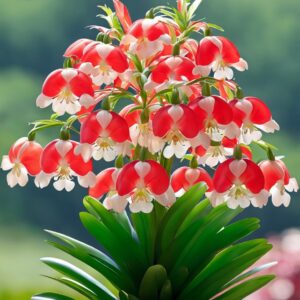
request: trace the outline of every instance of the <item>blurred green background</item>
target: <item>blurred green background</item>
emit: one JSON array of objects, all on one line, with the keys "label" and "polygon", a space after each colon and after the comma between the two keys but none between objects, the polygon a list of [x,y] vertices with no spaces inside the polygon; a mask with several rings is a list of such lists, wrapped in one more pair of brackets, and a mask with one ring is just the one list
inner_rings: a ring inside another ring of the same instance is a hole
[{"label": "blurred green background", "polygon": [[[265,100],[272,109],[274,118],[280,123],[282,130],[275,136],[271,136],[266,139],[281,148],[277,155],[286,154],[286,162],[294,176],[300,180],[300,160],[299,156],[300,146],[299,132],[300,126],[300,86],[299,82],[300,60],[300,40],[299,27],[300,5],[299,0],[204,0],[199,12],[200,17],[224,27],[226,35],[237,44],[243,57],[248,61],[250,67],[248,72],[238,74],[238,81],[244,88],[246,94],[260,97]],[[61,66],[63,52],[70,43],[81,37],[95,37],[96,32],[86,29],[87,25],[101,23],[96,17],[98,11],[95,5],[106,3],[111,6],[113,1],[79,0],[0,0],[0,155],[5,154],[16,139],[27,134],[27,122],[46,116],[50,111],[40,111],[35,106],[35,99],[39,92],[44,78],[50,71]],[[54,192],[52,188],[45,190],[37,190],[32,183],[25,188],[9,189],[6,185],[5,173],[0,174],[1,205],[0,214],[0,300],[18,300],[29,299],[32,293],[42,291],[49,286],[49,281],[39,276],[47,272],[38,259],[42,256],[56,255],[54,251],[42,241],[47,237],[41,230],[45,228],[59,231],[90,242],[80,224],[77,213],[82,209],[81,199],[85,191],[78,189],[70,194]],[[300,203],[296,194],[290,207],[275,209],[270,206],[262,210],[252,209],[247,210],[246,214],[261,217],[263,226],[260,234],[264,235],[291,227],[300,227]],[[147,9],[156,4],[167,4],[163,1],[140,1],[128,0],[124,2],[130,7],[133,18],[142,17]],[[49,137],[43,136],[39,141],[46,142]]]}]

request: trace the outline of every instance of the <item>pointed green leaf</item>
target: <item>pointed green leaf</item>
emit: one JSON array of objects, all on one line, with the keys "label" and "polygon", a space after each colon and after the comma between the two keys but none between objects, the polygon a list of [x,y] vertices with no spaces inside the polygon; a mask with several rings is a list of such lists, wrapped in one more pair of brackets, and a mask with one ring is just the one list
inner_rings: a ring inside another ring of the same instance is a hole
[{"label": "pointed green leaf", "polygon": [[31,298],[31,300],[74,300],[76,299],[65,296],[61,294],[53,293],[47,292],[49,293],[44,293],[36,295]]},{"label": "pointed green leaf", "polygon": [[239,299],[243,299],[254,292],[258,290],[267,284],[271,281],[274,280],[275,276],[273,275],[264,275],[266,276],[262,276],[254,278],[244,282],[237,286],[236,286],[223,294],[223,295],[217,297],[215,300],[226,300]]},{"label": "pointed green leaf", "polygon": [[47,265],[58,272],[76,281],[95,293],[99,297],[104,300],[111,300],[116,298],[105,286],[90,275],[85,272],[77,267],[63,260],[54,258],[43,258],[42,261]]}]

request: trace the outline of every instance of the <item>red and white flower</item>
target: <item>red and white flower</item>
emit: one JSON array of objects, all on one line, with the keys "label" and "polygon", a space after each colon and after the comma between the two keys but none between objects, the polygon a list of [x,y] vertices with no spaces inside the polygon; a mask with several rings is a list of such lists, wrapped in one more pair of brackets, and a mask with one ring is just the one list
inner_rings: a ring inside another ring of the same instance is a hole
[{"label": "red and white flower", "polygon": [[35,176],[40,173],[41,169],[40,162],[41,156],[43,149],[41,145],[36,142],[27,140],[29,139],[24,137],[17,140],[11,147],[8,155],[3,156],[1,167],[4,171],[10,171],[7,175],[7,182],[9,186],[13,188],[17,185],[24,186],[28,183],[28,175]]},{"label": "red and white flower", "polygon": [[166,145],[164,149],[163,154],[166,158],[170,158],[174,155],[178,158],[182,158],[186,154],[187,150],[191,147],[191,143],[196,143],[195,138],[197,138],[199,131],[199,123],[195,114],[187,105],[181,104],[179,105],[168,105],[163,107],[156,112],[153,118],[153,132],[156,137],[162,138]]},{"label": "red and white flower", "polygon": [[229,208],[234,209],[238,207],[246,208],[251,204],[256,207],[262,207],[266,205],[268,200],[268,192],[264,189],[265,183],[264,175],[258,165],[257,165],[252,161],[248,159],[241,159],[239,160],[231,158],[219,165],[215,172],[213,180],[214,187],[214,191],[207,194],[214,207],[225,202]]},{"label": "red and white flower", "polygon": [[82,106],[86,108],[94,104],[94,91],[92,81],[89,76],[78,70],[70,68],[66,69],[59,69],[51,73],[46,79],[43,86],[42,91],[36,101],[37,107],[44,108],[52,104],[52,108],[58,115],[62,115],[66,113],[71,114],[75,114],[80,111]]},{"label": "red and white flower", "polygon": [[222,98],[218,96],[213,96],[207,97],[201,96],[194,100],[195,101],[190,102],[189,107],[196,113],[200,128],[202,131],[206,132],[213,141],[221,141],[223,138],[225,136],[232,139],[239,136],[240,130],[238,126],[233,121],[233,114],[232,109],[228,102]]},{"label": "red and white flower", "polygon": [[188,190],[197,183],[202,182],[206,184],[208,193],[209,192],[211,192],[213,188],[213,183],[211,178],[207,171],[202,168],[181,167],[176,170],[175,171],[172,175],[171,180],[171,185],[174,191],[176,196],[179,197],[181,196]]},{"label": "red and white flower", "polygon": [[85,38],[81,39],[80,39],[71,44],[67,49],[64,54],[64,57],[72,58],[76,60],[77,61],[81,60],[82,57],[86,48],[93,43],[95,43],[95,41],[88,39],[83,39]]},{"label": "red and white flower", "polygon": [[67,141],[58,139],[49,143],[44,150],[41,157],[41,168],[42,170],[40,174],[36,176],[35,183],[37,187],[43,188],[49,185],[52,178],[54,178],[54,188],[59,191],[65,190],[69,192],[74,188],[75,184],[72,177],[77,177],[79,184],[85,188],[94,186],[96,182],[96,178],[93,172],[93,168],[92,161],[90,160],[86,162],[79,156],[75,155],[74,150],[78,143],[74,141],[68,140]]},{"label": "red and white flower", "polygon": [[147,18],[138,20],[132,24],[127,33],[121,41],[121,47],[125,49],[130,53],[135,54],[141,59],[146,59],[150,58],[163,51],[165,46],[170,45],[171,43],[170,31],[167,25],[159,20],[154,18],[154,19]]},{"label": "red and white flower", "polygon": [[196,58],[196,62],[198,69],[203,76],[208,76],[211,70],[214,72],[214,77],[217,79],[232,79],[234,75],[231,68],[233,67],[239,71],[243,71],[248,69],[248,65],[246,61],[240,57],[238,50],[234,44],[229,40],[224,37],[220,36],[207,36],[200,41],[197,52]]},{"label": "red and white flower", "polygon": [[107,85],[111,84],[120,76],[125,76],[125,72],[129,67],[128,59],[121,49],[115,46],[99,42],[87,47],[89,48],[85,50],[81,60],[80,70],[87,74],[92,76],[93,81],[96,85],[100,86],[103,84]]},{"label": "red and white flower", "polygon": [[101,199],[105,194],[106,196],[104,200],[103,204],[107,209],[116,211],[120,213],[124,211],[128,203],[127,199],[127,195],[123,196],[119,195],[116,189],[116,183],[117,179],[120,169],[114,168],[109,168],[100,172],[96,177],[96,182],[95,186],[89,189],[89,195],[95,198]]},{"label": "red and white flower", "polygon": [[127,154],[129,150],[129,130],[126,122],[118,113],[102,110],[100,111],[91,113],[87,119],[82,124],[80,132],[80,143],[75,150],[76,155],[81,155],[85,161],[89,161],[92,156],[96,160],[104,159],[106,161],[112,161],[119,155]]},{"label": "red and white flower", "polygon": [[147,160],[145,161],[133,161],[123,167],[118,176],[116,186],[118,194],[121,196],[127,195],[128,200],[130,204],[130,210],[133,212],[143,212],[148,213],[152,211],[153,207],[153,198],[162,205],[169,207],[174,203],[176,199],[173,191],[170,185],[170,181],[169,176],[163,167],[155,161],[151,160]]},{"label": "red and white flower", "polygon": [[259,166],[263,173],[265,178],[265,189],[271,193],[273,205],[277,207],[283,205],[286,207],[288,207],[290,203],[291,197],[287,192],[297,192],[299,188],[296,178],[291,178],[288,170],[285,164],[280,160],[265,160],[260,163]]},{"label": "red and white flower", "polygon": [[279,130],[279,126],[276,121],[272,119],[272,115],[270,110],[267,106],[261,99],[254,97],[246,97],[240,100],[235,99],[230,102],[233,112],[234,121],[241,130],[240,142],[242,143],[249,144],[253,141],[257,141],[261,139],[262,135],[261,130],[268,133],[273,133],[277,130]]},{"label": "red and white flower", "polygon": [[[190,81],[196,78],[197,74],[195,64],[189,59],[185,57],[175,56],[169,56],[159,61],[154,67],[151,74],[148,79],[145,85],[145,89],[148,91],[152,91],[153,89],[157,92],[167,88],[170,86],[175,85],[179,83]],[[188,89],[185,87],[185,91]]]},{"label": "red and white flower", "polygon": [[[148,122],[144,123],[141,120],[141,115],[142,111],[138,110],[130,111],[135,107],[134,103],[125,107],[120,111],[120,115],[126,120],[129,127],[130,137],[133,144],[135,146],[139,145],[146,148],[153,154],[158,153],[162,148],[165,142],[161,138],[154,135],[153,130],[152,122],[151,117]],[[152,109],[157,110],[157,106],[152,106]],[[153,114],[153,110],[151,113]]]}]

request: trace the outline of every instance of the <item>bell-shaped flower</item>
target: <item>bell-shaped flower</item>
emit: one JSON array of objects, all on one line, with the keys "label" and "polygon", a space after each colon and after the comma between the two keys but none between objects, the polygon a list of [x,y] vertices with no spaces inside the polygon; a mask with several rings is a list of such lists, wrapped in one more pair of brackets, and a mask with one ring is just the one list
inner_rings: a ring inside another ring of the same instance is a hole
[{"label": "bell-shaped flower", "polygon": [[154,19],[147,18],[138,20],[131,25],[126,35],[122,38],[121,43],[121,47],[130,53],[135,54],[142,60],[151,58],[164,50],[164,47],[171,44],[171,40],[169,27],[158,19],[154,18]]},{"label": "bell-shaped flower", "polygon": [[195,139],[199,133],[199,123],[195,114],[187,105],[181,104],[179,105],[168,105],[163,107],[156,112],[153,118],[153,123],[152,121],[154,135],[160,138],[162,138],[166,145],[163,152],[164,157],[170,158],[174,155],[178,158],[182,158],[186,154],[187,150],[191,147],[191,142],[195,143]]},{"label": "bell-shaped flower", "polygon": [[[197,73],[195,73],[195,64],[189,59],[185,57],[177,56],[171,56],[164,58],[157,62],[153,67],[152,72],[147,81],[144,88],[148,91],[153,91],[153,88],[157,92],[167,88],[170,86],[175,85],[179,83],[186,82],[190,81],[196,78]],[[187,88],[185,86],[185,91]]]},{"label": "bell-shaped flower", "polygon": [[42,170],[40,174],[36,176],[35,183],[37,187],[43,188],[49,185],[52,178],[54,178],[54,188],[59,191],[65,190],[69,192],[76,186],[72,178],[77,177],[79,184],[86,188],[94,186],[96,182],[96,177],[93,172],[93,168],[92,161],[90,160],[86,162],[79,156],[75,155],[74,150],[78,143],[74,141],[68,140],[67,141],[58,139],[49,143],[44,150],[41,157],[41,166]]},{"label": "bell-shaped flower", "polygon": [[[158,153],[162,148],[165,142],[159,137],[155,136],[153,132],[152,117],[145,123],[141,121],[141,117],[142,111],[140,110],[131,110],[135,108],[135,104],[131,104],[123,108],[120,112],[120,116],[124,117],[127,122],[128,126],[129,126],[130,138],[134,146],[140,145],[142,147],[146,148],[153,154]],[[151,113],[151,117],[153,115],[153,111],[149,113]],[[154,106],[151,107],[154,108]],[[155,109],[156,111],[156,106]]]},{"label": "bell-shaped flower", "polygon": [[237,126],[241,128],[240,143],[249,144],[253,141],[257,141],[261,139],[262,135],[261,130],[268,133],[273,133],[277,130],[279,130],[279,126],[276,121],[272,119],[272,115],[270,110],[266,104],[260,99],[255,97],[246,97],[239,100],[235,99],[230,102],[233,110],[233,115],[234,121]]},{"label": "bell-shaped flower", "polygon": [[214,77],[217,79],[233,79],[234,74],[231,68],[233,67],[239,71],[243,71],[248,69],[248,65],[246,61],[241,58],[237,48],[231,41],[224,37],[220,36],[207,36],[202,39],[199,44],[196,57],[196,61],[197,67],[202,76],[208,76],[211,70],[214,72]]},{"label": "bell-shaped flower", "polygon": [[152,211],[153,207],[152,201],[155,200],[164,206],[170,207],[176,200],[175,195],[170,185],[170,181],[169,176],[164,168],[158,163],[152,160],[148,160],[144,161],[133,161],[123,167],[118,176],[116,186],[118,194],[121,196],[127,195],[128,200],[130,204],[129,207],[132,212],[141,212],[148,213]]},{"label": "bell-shaped flower", "polygon": [[28,175],[35,176],[40,173],[41,169],[41,164],[40,162],[43,149],[41,145],[34,141],[30,141],[25,137],[24,137],[17,140],[12,146],[9,151],[8,155],[3,156],[2,160],[1,167],[4,171],[10,171],[7,175],[7,182],[9,186],[13,188],[17,185],[24,186],[28,183]]},{"label": "bell-shaped flower", "polygon": [[81,155],[85,161],[89,161],[92,156],[96,160],[104,159],[106,161],[112,161],[119,155],[123,154],[129,146],[129,131],[127,123],[121,116],[114,112],[110,112],[105,110],[91,113],[83,123],[80,132],[80,143],[75,150],[76,155]]},{"label": "bell-shaped flower", "polygon": [[176,196],[179,197],[181,196],[193,186],[198,183],[201,182],[205,183],[207,187],[207,192],[211,192],[213,188],[213,183],[211,178],[207,171],[205,169],[201,168],[179,167],[181,168],[176,169],[172,175],[171,180],[171,185],[174,191]]},{"label": "bell-shaped flower", "polygon": [[265,189],[271,193],[273,205],[277,207],[283,205],[286,207],[288,207],[290,203],[291,197],[287,192],[298,192],[298,184],[296,178],[291,178],[288,170],[286,166],[282,161],[277,159],[278,160],[267,160],[260,162],[259,166],[263,173],[265,178]]},{"label": "bell-shaped flower", "polygon": [[96,177],[96,182],[95,186],[89,189],[89,195],[95,198],[99,199],[106,195],[103,204],[107,209],[116,211],[120,213],[124,211],[128,203],[127,199],[127,195],[123,196],[119,195],[116,189],[116,183],[118,175],[120,170],[116,168],[109,168],[100,172]]},{"label": "bell-shaped flower", "polygon": [[201,96],[189,103],[189,107],[194,111],[197,116],[198,121],[200,125],[200,129],[208,134],[210,138],[214,141],[221,141],[223,138],[225,136],[232,139],[239,136],[240,130],[238,126],[233,121],[233,114],[232,109],[228,102],[222,98],[218,96],[211,96],[207,97]]},{"label": "bell-shaped flower", "polygon": [[82,60],[81,59],[82,57],[86,48],[93,43],[95,43],[95,41],[88,39],[83,38],[83,39],[76,40],[76,41],[69,46],[66,50],[63,57],[72,58],[76,61]]},{"label": "bell-shaped flower", "polygon": [[111,84],[120,76],[125,76],[125,72],[129,67],[128,60],[126,56],[121,49],[115,46],[99,42],[89,46],[85,50],[81,60],[80,70],[87,74],[91,76],[95,85],[101,86],[103,84],[107,85]]},{"label": "bell-shaped flower", "polygon": [[71,114],[75,114],[80,111],[82,106],[86,108],[94,104],[94,91],[91,78],[79,70],[70,68],[66,69],[59,69],[52,72],[46,79],[43,85],[42,92],[36,100],[37,107],[44,108],[52,104],[53,111],[59,115],[62,115],[66,113]]},{"label": "bell-shaped flower", "polygon": [[208,198],[210,199],[213,207],[225,202],[229,208],[234,209],[238,207],[246,208],[251,204],[256,207],[262,207],[266,205],[268,200],[268,192],[264,189],[265,183],[264,175],[258,165],[248,159],[237,159],[231,158],[220,164],[216,169],[213,180],[214,187],[214,191],[210,193],[207,193]]}]

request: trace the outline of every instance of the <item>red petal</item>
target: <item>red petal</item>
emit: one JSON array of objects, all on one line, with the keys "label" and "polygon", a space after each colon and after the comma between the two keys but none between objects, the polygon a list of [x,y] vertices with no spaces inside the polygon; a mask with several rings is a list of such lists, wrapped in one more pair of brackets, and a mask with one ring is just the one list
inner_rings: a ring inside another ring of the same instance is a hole
[{"label": "red petal", "polygon": [[62,69],[58,69],[49,74],[44,83],[42,89],[42,93],[47,96],[50,97],[56,97],[66,85],[67,84],[61,73],[64,70]]},{"label": "red petal", "polygon": [[252,103],[253,109],[250,115],[250,117],[251,121],[255,124],[264,124],[270,121],[272,117],[271,111],[270,110],[266,104],[260,99],[255,97],[246,97],[245,99]]},{"label": "red petal", "polygon": [[265,160],[260,163],[259,166],[263,173],[265,180],[265,189],[269,191],[279,180],[283,180],[284,178],[284,172],[281,166],[275,161]]},{"label": "red petal", "polygon": [[80,60],[83,54],[85,47],[95,41],[93,41],[89,39],[79,39],[70,45],[67,49],[64,55],[64,57],[72,57],[78,60]]},{"label": "red petal", "polygon": [[57,151],[55,146],[56,144],[59,140],[57,139],[51,142],[45,147],[41,157],[41,166],[43,171],[48,174],[56,172],[60,161],[61,157]]},{"label": "red petal", "polygon": [[107,55],[106,61],[116,72],[121,73],[122,73],[128,69],[129,67],[128,61],[126,56],[119,48],[115,48],[113,51],[112,50],[108,56]]},{"label": "red petal", "polygon": [[129,194],[136,188],[137,181],[139,180],[139,177],[134,167],[135,165],[138,161],[133,161],[123,167],[118,176],[116,184],[116,188],[118,192],[119,195],[122,196]]},{"label": "red petal", "polygon": [[198,65],[205,66],[209,65],[214,61],[216,56],[220,53],[220,49],[212,42],[210,38],[206,37],[201,40],[198,47],[196,55],[196,64]]},{"label": "red petal", "polygon": [[218,38],[222,43],[222,53],[223,61],[229,64],[231,64],[239,62],[240,58],[240,55],[237,48],[231,41],[224,37],[220,36],[218,36]]},{"label": "red petal", "polygon": [[230,189],[232,186],[235,178],[229,168],[230,163],[235,159],[231,158],[220,164],[217,168],[215,172],[213,180],[213,184],[215,189],[217,193],[223,193]]},{"label": "red petal", "polygon": [[81,126],[80,135],[80,142],[83,143],[87,143],[92,144],[97,140],[100,135],[101,131],[101,128],[98,121],[96,117],[97,116],[97,112],[93,112],[95,113],[91,113],[84,121]]},{"label": "red petal", "polygon": [[264,176],[261,170],[257,164],[252,161],[248,159],[243,160],[247,163],[247,167],[243,174],[240,177],[240,179],[251,192],[255,194],[259,193],[264,187],[265,183]]},{"label": "red petal", "polygon": [[100,172],[96,177],[96,185],[92,188],[89,189],[89,195],[96,198],[100,198],[105,194],[115,189],[115,184],[112,176],[115,171],[116,173],[117,169],[115,168],[109,168]]},{"label": "red petal", "polygon": [[114,112],[110,112],[113,117],[111,121],[106,130],[109,132],[109,136],[115,141],[120,143],[124,142],[129,139],[129,130],[128,125],[124,118],[121,117],[121,116]]},{"label": "red petal", "polygon": [[92,80],[89,76],[82,72],[78,71],[78,75],[71,80],[70,82],[70,86],[72,91],[75,95],[79,97],[84,94],[88,94],[89,95],[94,96],[94,92]]}]

